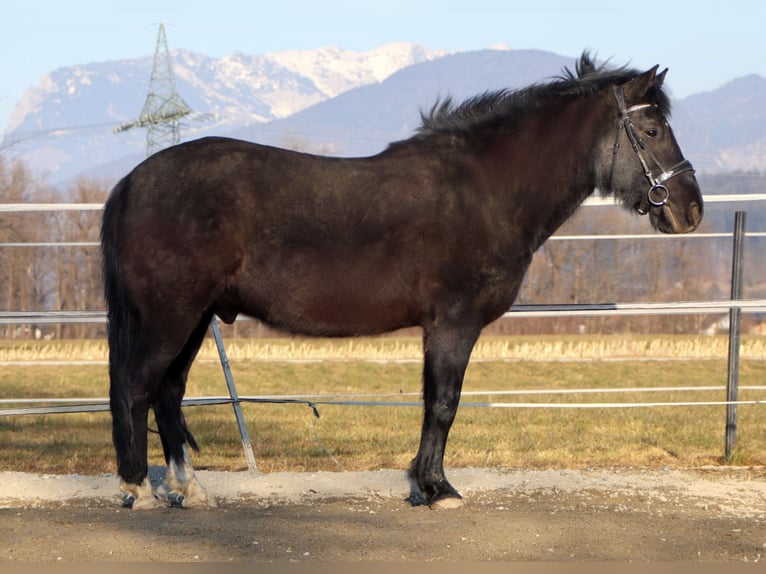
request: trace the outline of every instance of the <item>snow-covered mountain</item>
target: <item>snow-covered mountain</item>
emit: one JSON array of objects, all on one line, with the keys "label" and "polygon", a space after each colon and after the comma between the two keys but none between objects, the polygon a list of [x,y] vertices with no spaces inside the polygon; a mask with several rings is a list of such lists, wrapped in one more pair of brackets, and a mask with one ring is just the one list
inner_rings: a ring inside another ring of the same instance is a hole
[{"label": "snow-covered mountain", "polygon": [[[440,57],[444,53],[432,52],[421,46],[409,43],[395,43],[367,52],[353,52],[331,47],[310,51],[296,51],[259,55],[235,53],[220,59],[180,50],[170,53],[178,92],[192,109],[204,115],[204,122],[191,119],[184,132],[187,137],[199,132],[224,131],[283,118],[354,88],[382,81],[401,68]],[[128,155],[142,155],[145,143],[143,131],[112,135],[111,128],[135,118],[140,112],[149,89],[152,57],[100,63],[56,69],[27,91],[12,113],[3,143],[13,157],[22,157],[33,169],[47,172],[53,180],[60,181],[100,164]]]}]

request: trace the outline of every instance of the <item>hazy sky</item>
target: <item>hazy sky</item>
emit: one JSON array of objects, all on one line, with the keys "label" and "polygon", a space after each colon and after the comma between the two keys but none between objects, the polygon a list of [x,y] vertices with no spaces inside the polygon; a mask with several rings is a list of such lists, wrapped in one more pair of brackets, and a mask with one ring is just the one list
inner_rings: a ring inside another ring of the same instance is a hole
[{"label": "hazy sky", "polygon": [[724,2],[655,0],[619,1],[609,0],[374,0],[239,0],[193,1],[136,0],[113,2],[106,0],[23,0],[5,3],[0,12],[0,134],[4,131],[11,111],[26,89],[37,84],[42,76],[60,67],[145,56],[154,53],[158,23],[165,22],[169,46],[220,58],[233,52],[254,53],[318,48],[331,45],[350,50],[369,50],[394,41],[413,41],[434,50],[465,51],[503,44],[512,49],[538,48],[574,58],[587,47],[600,58],[647,68],[655,64],[670,68],[667,84],[676,98],[714,89],[735,78],[754,73],[766,76],[766,3],[762,0],[731,0]]}]

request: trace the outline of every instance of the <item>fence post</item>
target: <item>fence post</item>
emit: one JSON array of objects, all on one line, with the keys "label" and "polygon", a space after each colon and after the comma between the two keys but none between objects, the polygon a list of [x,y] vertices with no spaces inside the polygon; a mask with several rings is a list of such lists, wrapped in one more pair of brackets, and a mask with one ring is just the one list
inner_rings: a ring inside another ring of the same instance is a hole
[{"label": "fence post", "polygon": [[[730,308],[729,313],[729,342],[728,357],[726,423],[724,461],[730,461],[736,445],[737,413],[738,390],[739,356],[741,325],[741,308]],[[740,300],[742,296],[743,266],[743,254],[745,230],[746,213],[742,211],[736,211],[735,217],[733,244],[731,287],[731,300]]]},{"label": "fence post", "polygon": [[231,372],[229,363],[216,317],[214,315],[210,324],[212,330],[228,389],[239,430],[245,456],[248,464],[248,468],[251,472],[255,472],[257,468],[252,446],[244,419],[238,395]]}]

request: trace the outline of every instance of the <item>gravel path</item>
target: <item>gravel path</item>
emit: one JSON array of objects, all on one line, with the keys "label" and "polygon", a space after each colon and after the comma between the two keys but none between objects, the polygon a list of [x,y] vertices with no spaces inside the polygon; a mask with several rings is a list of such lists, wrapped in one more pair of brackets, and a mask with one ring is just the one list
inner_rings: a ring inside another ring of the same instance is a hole
[{"label": "gravel path", "polygon": [[[218,503],[218,508],[183,510],[167,508],[138,513],[120,508],[116,476],[66,476],[0,472],[0,521],[5,539],[0,547],[0,560],[65,561],[189,561],[482,560],[565,561],[617,560],[622,561],[759,561],[766,552],[766,470],[742,468],[709,468],[689,470],[545,470],[453,469],[447,474],[466,499],[464,508],[442,511],[411,507],[404,502],[410,487],[403,471],[288,473],[263,474],[199,471],[199,479]],[[161,469],[153,469],[153,480],[161,480]]]}]

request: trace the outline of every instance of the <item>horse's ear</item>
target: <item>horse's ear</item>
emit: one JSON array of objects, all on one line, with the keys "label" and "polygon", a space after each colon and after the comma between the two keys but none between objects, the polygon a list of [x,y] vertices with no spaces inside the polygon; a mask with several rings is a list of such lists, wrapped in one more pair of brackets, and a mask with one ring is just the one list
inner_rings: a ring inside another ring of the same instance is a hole
[{"label": "horse's ear", "polygon": [[655,88],[661,88],[664,82],[666,74],[667,74],[669,68],[665,68],[661,73],[656,76],[654,84]]},{"label": "horse's ear", "polygon": [[[658,65],[657,65],[626,83],[624,87],[625,100],[629,103],[636,103],[641,101],[649,90],[654,86],[658,78],[657,75]],[[660,83],[664,77],[665,71],[660,76]]]}]

